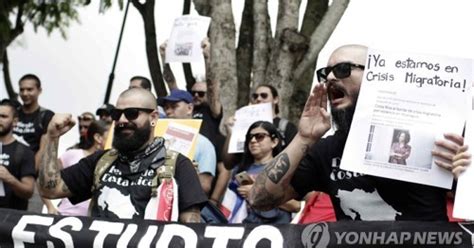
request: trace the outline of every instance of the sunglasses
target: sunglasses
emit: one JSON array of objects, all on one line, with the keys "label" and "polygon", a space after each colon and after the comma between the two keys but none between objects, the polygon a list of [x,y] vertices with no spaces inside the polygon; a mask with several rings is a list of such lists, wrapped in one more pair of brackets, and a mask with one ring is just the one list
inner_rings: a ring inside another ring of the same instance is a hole
[{"label": "sunglasses", "polygon": [[266,136],[271,137],[273,136],[267,133],[253,133],[255,134],[250,134],[247,136],[247,140],[250,142],[254,137],[258,143],[259,142],[263,141]]},{"label": "sunglasses", "polygon": [[78,116],[78,120],[81,121],[92,121],[93,119],[93,117],[89,116]]},{"label": "sunglasses", "polygon": [[353,68],[358,68],[364,70],[365,66],[364,65],[349,63],[351,62],[343,62],[335,65],[322,68],[318,70],[317,71],[318,82],[326,82],[327,80],[328,75],[332,72],[333,72],[334,76],[339,79],[343,79],[349,77]]},{"label": "sunglasses", "polygon": [[252,94],[252,98],[255,100],[257,100],[259,96],[263,99],[266,99],[269,95],[270,94],[263,92],[265,93],[254,93]]},{"label": "sunglasses", "polygon": [[132,121],[138,118],[140,111],[148,113],[150,113],[154,111],[154,109],[142,108],[128,108],[124,109],[113,109],[110,111],[110,115],[113,121],[118,121],[122,115],[123,114],[124,114],[127,120]]},{"label": "sunglasses", "polygon": [[194,97],[197,93],[198,97],[204,97],[206,93],[206,91],[191,91],[191,93]]}]

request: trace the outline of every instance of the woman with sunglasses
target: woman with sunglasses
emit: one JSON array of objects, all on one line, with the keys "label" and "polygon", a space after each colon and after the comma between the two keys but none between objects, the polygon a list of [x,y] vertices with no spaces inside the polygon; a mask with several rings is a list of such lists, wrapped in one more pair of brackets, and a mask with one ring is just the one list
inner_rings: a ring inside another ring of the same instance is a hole
[{"label": "woman with sunglasses", "polygon": [[[103,151],[110,124],[102,120],[97,121],[93,121],[88,128],[84,141],[82,149],[72,149],[68,150],[60,156],[59,161],[63,168],[66,168],[77,163],[81,159],[90,155],[102,149]],[[74,205],[66,198],[62,198],[58,206],[57,211],[54,207],[50,202],[46,203],[48,209],[48,213],[53,214],[57,214],[71,216],[88,216],[89,200]]]},{"label": "woman with sunglasses", "polygon": [[[228,189],[237,195],[242,203],[246,200],[254,181],[259,173],[264,170],[265,164],[269,161],[282,150],[280,134],[273,124],[265,121],[257,121],[250,126],[247,132],[244,147],[244,151],[242,161],[232,171],[233,176]],[[246,209],[247,216],[242,220],[235,211],[229,217],[231,223],[286,223],[291,222],[291,212],[299,212],[300,204],[297,200],[291,200],[277,208],[267,211],[260,211],[249,207],[244,204],[240,206]],[[223,206],[229,208],[227,199],[224,196]],[[230,209],[237,209],[231,206]]]},{"label": "woman with sunglasses", "polygon": [[275,87],[267,84],[261,84],[256,88],[254,93],[251,96],[251,103],[254,104],[266,103],[271,102],[272,106],[273,124],[277,127],[282,137],[282,145],[284,149],[288,143],[289,144],[296,134],[297,132],[297,127],[286,119],[278,116],[279,114],[279,99],[278,92]]}]

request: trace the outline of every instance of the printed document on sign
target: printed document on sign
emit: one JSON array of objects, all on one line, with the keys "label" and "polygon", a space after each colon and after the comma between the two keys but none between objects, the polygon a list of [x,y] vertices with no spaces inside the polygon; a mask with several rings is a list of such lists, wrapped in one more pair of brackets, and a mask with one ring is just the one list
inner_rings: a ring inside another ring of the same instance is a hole
[{"label": "printed document on sign", "polygon": [[206,36],[210,24],[211,18],[197,15],[185,15],[175,19],[170,37],[166,49],[166,63],[175,62],[197,62],[202,60],[203,58],[201,43]]},{"label": "printed document on sign", "polygon": [[[457,218],[469,220],[474,220],[474,199],[473,195],[474,183],[474,171],[472,163],[458,178],[457,183],[454,206],[453,212],[453,216]],[[466,125],[464,143],[469,146],[468,150],[471,154],[474,154],[474,94],[472,94],[470,107],[468,116],[468,120],[466,121]]]},{"label": "printed document on sign", "polygon": [[435,140],[443,138],[443,134],[449,132],[461,135],[467,115],[467,101],[470,96],[472,73],[472,61],[468,59],[398,52],[392,52],[369,49],[363,81],[360,90],[355,112],[341,162],[341,169],[382,177],[450,189],[453,181],[452,173],[434,164],[431,151],[436,148],[434,144]]},{"label": "printed document on sign", "polygon": [[232,134],[229,143],[228,153],[240,153],[244,151],[245,136],[249,128],[254,122],[259,121],[265,121],[273,123],[272,108],[271,103],[265,103],[259,104],[251,105],[243,107],[235,112],[235,118],[236,120],[232,130]]},{"label": "printed document on sign", "polygon": [[193,161],[196,148],[197,141],[197,137],[199,134],[200,127],[202,123],[202,120],[194,119],[159,119],[156,124],[154,132],[155,137],[162,137],[166,139],[165,146],[170,149],[181,153],[187,157]]}]

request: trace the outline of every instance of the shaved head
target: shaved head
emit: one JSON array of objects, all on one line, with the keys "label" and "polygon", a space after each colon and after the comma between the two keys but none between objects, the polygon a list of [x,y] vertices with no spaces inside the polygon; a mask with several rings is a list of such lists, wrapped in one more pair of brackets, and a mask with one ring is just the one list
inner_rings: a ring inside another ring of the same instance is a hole
[{"label": "shaved head", "polygon": [[146,108],[155,109],[157,108],[157,104],[155,96],[148,90],[140,88],[130,88],[121,93],[117,102],[117,106],[121,100],[127,99],[133,99],[138,100],[141,106],[140,107]]},{"label": "shaved head", "polygon": [[[368,50],[368,47],[363,45],[355,44],[350,44],[348,45],[344,45],[340,47],[333,51],[331,58],[338,58],[341,61],[351,61],[351,62],[360,64],[364,65],[365,63],[366,58]],[[330,58],[329,63],[333,63],[332,62]]]}]

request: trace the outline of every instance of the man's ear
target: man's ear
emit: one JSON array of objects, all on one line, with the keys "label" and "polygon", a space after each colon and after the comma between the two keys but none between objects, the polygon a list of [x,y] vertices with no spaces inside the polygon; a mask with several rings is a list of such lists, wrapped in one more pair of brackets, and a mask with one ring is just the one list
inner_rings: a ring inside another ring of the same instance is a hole
[{"label": "man's ear", "polygon": [[156,123],[159,118],[159,114],[157,109],[155,109],[150,115],[150,123],[155,123],[156,125]]},{"label": "man's ear", "polygon": [[188,110],[188,114],[192,116],[193,111],[194,107],[193,103],[189,103],[187,104],[188,106],[187,105]]},{"label": "man's ear", "polygon": [[95,143],[102,144],[103,142],[102,137],[99,133],[95,133],[93,137],[95,142]]},{"label": "man's ear", "polygon": [[16,127],[19,120],[19,117],[15,117],[14,116],[13,121],[12,125],[13,123],[13,127]]}]

